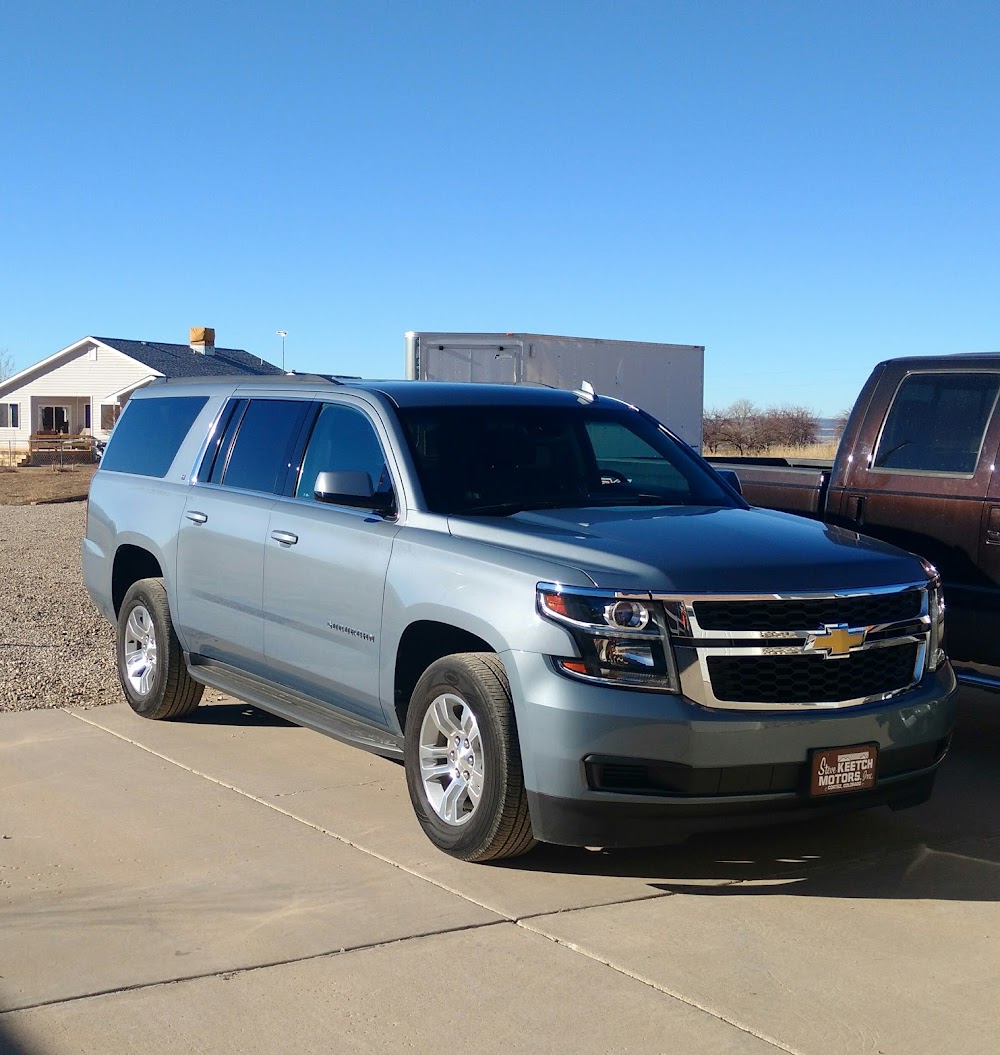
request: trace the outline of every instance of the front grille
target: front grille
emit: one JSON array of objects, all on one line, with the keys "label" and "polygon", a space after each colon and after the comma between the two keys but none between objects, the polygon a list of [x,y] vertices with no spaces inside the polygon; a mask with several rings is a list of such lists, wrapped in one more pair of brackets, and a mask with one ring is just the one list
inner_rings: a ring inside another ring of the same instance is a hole
[{"label": "front grille", "polygon": [[694,605],[695,616],[702,630],[727,631],[753,631],[814,630],[825,625],[847,624],[852,627],[913,620],[922,615],[923,591],[911,589],[894,593],[822,598],[777,600],[767,599],[721,601],[696,601]]},{"label": "front grille", "polygon": [[718,701],[740,703],[806,704],[847,701],[875,696],[905,688],[913,682],[919,645],[912,643],[855,652],[843,658],[828,659],[816,654],[774,655],[709,656],[707,660],[713,694]]}]

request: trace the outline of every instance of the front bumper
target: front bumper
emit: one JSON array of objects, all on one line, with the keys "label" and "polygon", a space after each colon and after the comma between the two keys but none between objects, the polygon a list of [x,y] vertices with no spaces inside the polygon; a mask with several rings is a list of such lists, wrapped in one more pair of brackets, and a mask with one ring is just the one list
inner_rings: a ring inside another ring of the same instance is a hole
[{"label": "front bumper", "polygon": [[[956,680],[948,664],[899,697],[864,707],[787,712],[732,712],[702,707],[682,696],[631,691],[581,683],[559,675],[543,655],[511,651],[502,655],[511,683],[533,830],[539,840],[566,845],[636,846],[673,842],[693,831],[823,815],[887,803],[898,808],[925,800],[930,793],[935,773],[946,752],[954,722]],[[880,776],[874,789],[818,799],[809,798],[804,777],[810,750],[870,742],[879,744]]]}]

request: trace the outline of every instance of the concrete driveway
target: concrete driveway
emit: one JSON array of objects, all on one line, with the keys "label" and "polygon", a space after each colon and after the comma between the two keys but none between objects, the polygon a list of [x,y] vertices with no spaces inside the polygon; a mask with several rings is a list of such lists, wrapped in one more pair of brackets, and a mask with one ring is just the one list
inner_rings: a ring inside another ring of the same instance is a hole
[{"label": "concrete driveway", "polygon": [[1000,698],[963,690],[957,739],[931,804],[895,815],[885,809],[830,822],[698,837],[666,850],[610,853],[545,847],[508,866],[463,865],[427,844],[411,813],[401,768],[220,697],[183,723],[146,723],[121,706],[85,711],[39,711],[0,715],[0,1051],[17,1055],[239,1053],[423,1052],[444,1055],[497,1053],[860,1053],[993,1055],[1000,1047]]}]

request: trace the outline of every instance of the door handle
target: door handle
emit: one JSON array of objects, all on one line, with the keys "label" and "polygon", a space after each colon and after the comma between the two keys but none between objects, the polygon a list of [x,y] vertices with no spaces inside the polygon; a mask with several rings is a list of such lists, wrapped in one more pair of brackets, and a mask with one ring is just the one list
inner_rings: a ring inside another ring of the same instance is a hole
[{"label": "door handle", "polygon": [[194,523],[201,524],[207,522],[208,518],[207,514],[197,511],[191,510],[185,512],[185,517]]},{"label": "door handle", "polygon": [[279,530],[275,530],[271,532],[271,538],[280,543],[287,545],[295,545],[298,541],[298,536],[291,532]]},{"label": "door handle", "polygon": [[866,496],[862,495],[852,495],[850,498],[854,504],[853,516],[850,518],[859,526],[864,525],[864,520],[866,501]]},{"label": "door handle", "polygon": [[1000,543],[1000,507],[996,506],[989,506],[986,536],[987,543],[992,544]]}]

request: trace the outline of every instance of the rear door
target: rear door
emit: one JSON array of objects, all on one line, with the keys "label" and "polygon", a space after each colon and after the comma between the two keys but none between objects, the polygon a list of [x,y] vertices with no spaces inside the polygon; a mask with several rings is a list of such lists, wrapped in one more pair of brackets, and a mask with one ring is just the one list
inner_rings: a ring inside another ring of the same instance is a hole
[{"label": "rear door", "polygon": [[177,570],[177,604],[179,625],[192,652],[259,674],[264,673],[262,608],[264,550],[269,514],[289,472],[289,459],[311,405],[309,401],[273,399],[232,400],[225,409],[216,438],[205,455],[196,482],[191,485],[178,537]]},{"label": "rear door", "polygon": [[[843,486],[831,498],[830,518],[924,556],[937,566],[947,587],[949,650],[954,658],[981,658],[997,651],[995,624],[984,626],[981,616],[989,611],[995,619],[1000,579],[1000,511],[992,514],[987,506],[1000,508],[1000,494],[987,504],[987,495],[994,495],[994,467],[1000,441],[1000,416],[994,413],[1000,391],[1000,371],[970,367],[907,371],[894,386],[888,383],[873,401],[868,418],[883,422],[868,457],[854,459]],[[995,542],[988,532],[996,530]]]}]

